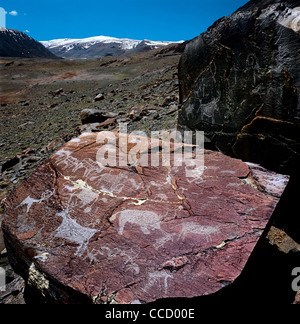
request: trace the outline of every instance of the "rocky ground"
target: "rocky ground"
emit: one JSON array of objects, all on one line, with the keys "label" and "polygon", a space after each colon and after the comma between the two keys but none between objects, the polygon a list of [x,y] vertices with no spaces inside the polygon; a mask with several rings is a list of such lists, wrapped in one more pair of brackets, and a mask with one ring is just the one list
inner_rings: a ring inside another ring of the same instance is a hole
[{"label": "rocky ground", "polygon": [[[58,148],[73,137],[84,131],[98,131],[117,128],[119,122],[128,123],[128,131],[142,130],[148,133],[157,130],[174,128],[176,124],[178,108],[178,85],[177,68],[181,52],[184,45],[172,45],[163,49],[129,55],[117,58],[111,57],[87,60],[11,59],[0,59],[1,90],[0,97],[0,115],[1,121],[0,144],[0,199],[2,200],[27,177]],[[112,117],[108,123],[101,123],[81,126],[85,122],[81,112],[85,109],[100,110]],[[4,246],[0,236],[1,267],[8,267]],[[20,279],[17,279],[15,296],[22,290],[20,286]],[[15,273],[8,271],[8,281],[15,280]],[[4,296],[1,301],[12,302],[11,296]],[[0,215],[0,222],[5,214],[1,206]]]},{"label": "rocky ground", "polygon": [[[81,121],[80,114],[83,109],[99,109],[116,117],[111,128],[115,128],[119,122],[128,122],[128,131],[141,130],[148,131],[175,128],[178,106],[178,91],[177,68],[180,54],[171,47],[170,52],[164,53],[166,49],[116,58],[104,58],[92,60],[64,60],[4,59],[0,60],[1,68],[1,79],[0,112],[1,116],[0,153],[0,165],[3,171],[0,178],[1,198],[3,199],[7,192],[26,176],[29,170],[33,170],[54,150],[80,132]],[[99,131],[101,127],[94,130]]]}]

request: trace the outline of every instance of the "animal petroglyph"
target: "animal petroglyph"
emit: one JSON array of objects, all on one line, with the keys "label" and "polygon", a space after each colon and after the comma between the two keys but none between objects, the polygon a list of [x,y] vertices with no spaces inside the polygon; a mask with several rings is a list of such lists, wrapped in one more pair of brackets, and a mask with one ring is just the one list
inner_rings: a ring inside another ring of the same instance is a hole
[{"label": "animal petroglyph", "polygon": [[185,239],[188,234],[192,234],[199,235],[206,237],[208,239],[210,239],[210,235],[220,232],[219,231],[218,227],[200,225],[192,222],[186,222],[182,224],[182,229],[181,229],[179,237],[183,240]]},{"label": "animal petroglyph", "polygon": [[40,199],[36,199],[29,196],[21,202],[22,203],[18,205],[17,208],[21,207],[25,205],[27,206],[27,213],[29,212],[33,204],[38,204],[42,203],[42,202],[47,200],[53,195],[54,191],[46,190],[42,195]]},{"label": "animal petroglyph", "polygon": [[157,271],[148,274],[148,281],[146,285],[145,290],[147,290],[154,286],[154,285],[158,285],[160,287],[160,291],[164,294],[167,294],[168,292],[169,283],[168,281],[169,279],[173,279],[173,274],[165,271]]},{"label": "animal petroglyph", "polygon": [[109,219],[113,222],[118,219],[119,233],[121,235],[123,235],[123,232],[127,223],[133,224],[139,226],[141,230],[144,234],[151,234],[150,230],[160,230],[160,217],[156,213],[149,211],[128,210],[124,210],[114,215]]},{"label": "animal petroglyph", "polygon": [[78,244],[79,246],[75,255],[80,257],[84,253],[90,240],[95,234],[95,233],[100,230],[84,227],[79,224],[73,219],[69,216],[69,210],[65,210],[55,215],[62,218],[62,222],[60,226],[56,230],[54,233],[54,237],[61,238]]}]

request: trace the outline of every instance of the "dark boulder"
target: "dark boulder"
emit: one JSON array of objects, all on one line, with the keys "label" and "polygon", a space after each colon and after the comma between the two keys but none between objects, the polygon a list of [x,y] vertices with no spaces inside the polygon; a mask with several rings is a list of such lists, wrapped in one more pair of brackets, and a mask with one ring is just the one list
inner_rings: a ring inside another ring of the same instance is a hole
[{"label": "dark boulder", "polygon": [[82,110],[80,115],[81,121],[83,125],[93,123],[102,123],[109,119],[116,117],[116,114],[109,112],[105,112],[101,110],[97,109],[91,109],[87,108],[87,109]]},{"label": "dark boulder", "polygon": [[225,153],[246,160],[261,164],[270,169],[283,172],[291,173],[299,161],[300,151],[300,30],[299,22],[300,12],[300,1],[271,1],[251,1],[230,16],[220,19],[204,33],[187,44],[179,66],[180,94],[181,109],[179,115],[179,124],[184,128],[203,130],[213,146]]}]

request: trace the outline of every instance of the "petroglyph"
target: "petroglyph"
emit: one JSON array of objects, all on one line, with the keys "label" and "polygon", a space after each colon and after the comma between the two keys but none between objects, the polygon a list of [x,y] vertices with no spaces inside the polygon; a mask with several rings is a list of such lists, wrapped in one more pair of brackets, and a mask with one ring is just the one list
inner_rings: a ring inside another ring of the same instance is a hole
[{"label": "petroglyph", "polygon": [[[119,196],[115,195],[115,193],[107,189],[102,189],[98,190],[90,186],[84,181],[80,179],[73,181],[69,176],[65,176],[61,174],[64,178],[66,180],[72,183],[74,188],[77,189],[84,189],[89,191],[95,194],[106,196],[108,196],[112,198],[117,198],[121,199],[125,201],[132,200],[134,205],[139,206],[143,204],[148,200],[144,199],[140,199],[132,197]],[[88,192],[84,193],[87,194],[87,193]]]},{"label": "petroglyph", "polygon": [[128,223],[139,226],[142,232],[147,235],[151,233],[150,230],[160,230],[160,223],[161,221],[159,215],[153,212],[149,211],[128,210],[125,210],[113,215],[110,219],[111,222],[118,220],[119,231],[117,232],[121,235],[123,235],[123,232],[127,223]]},{"label": "petroglyph", "polygon": [[166,244],[171,241],[172,243],[174,240],[178,240],[178,233],[170,233],[164,232],[164,234],[158,239],[156,239],[154,246],[157,249],[161,249]]},{"label": "petroglyph", "polygon": [[17,224],[18,232],[21,233],[26,233],[26,232],[34,230],[36,223],[35,221],[31,221],[25,216],[27,215],[20,214],[22,215],[18,215],[17,220]]},{"label": "petroglyph", "polygon": [[201,225],[191,222],[185,222],[182,224],[182,228],[179,235],[180,239],[184,240],[188,234],[194,234],[203,236],[209,239],[211,235],[219,232],[219,230],[217,227],[211,226],[207,226]]},{"label": "petroglyph", "polygon": [[82,171],[83,173],[83,178],[96,179],[100,177],[103,170],[104,169],[100,167],[96,161],[91,159],[92,158],[88,158],[81,160],[77,159],[76,157],[72,156],[73,152],[63,149],[58,150],[54,155],[56,161],[56,165],[62,168],[62,170],[70,170],[73,175],[77,172]]},{"label": "petroglyph", "polygon": [[168,280],[174,278],[172,273],[171,273],[164,271],[157,271],[148,274],[148,281],[146,284],[145,289],[146,291],[150,289],[151,287],[159,285],[161,293],[166,294],[168,293],[169,284]]},{"label": "petroglyph", "polygon": [[42,195],[40,199],[36,199],[29,196],[21,202],[22,203],[18,205],[17,208],[21,207],[25,205],[27,206],[27,213],[29,212],[33,204],[38,204],[42,203],[42,202],[47,200],[53,195],[54,191],[46,190]]},{"label": "petroglyph", "polygon": [[79,246],[74,256],[81,256],[85,251],[90,240],[95,234],[95,233],[99,231],[98,229],[93,229],[81,226],[75,220],[71,218],[69,214],[69,210],[65,210],[55,215],[62,218],[62,222],[60,226],[56,230],[54,233],[54,237],[61,238],[78,244]]},{"label": "petroglyph", "polygon": [[89,207],[92,207],[93,203],[97,201],[99,197],[99,194],[96,193],[87,189],[83,188],[80,192],[76,194],[76,197],[80,199],[84,206],[85,205],[89,205]]}]

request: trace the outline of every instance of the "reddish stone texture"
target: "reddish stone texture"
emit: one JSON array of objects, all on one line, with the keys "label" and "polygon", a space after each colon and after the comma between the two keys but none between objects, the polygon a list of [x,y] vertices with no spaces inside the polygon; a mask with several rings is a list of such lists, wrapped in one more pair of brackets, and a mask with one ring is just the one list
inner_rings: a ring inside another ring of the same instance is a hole
[{"label": "reddish stone texture", "polygon": [[[101,167],[96,160],[97,151],[101,146],[96,139],[97,134],[83,134],[62,147],[24,183],[7,198],[5,207],[7,216],[3,223],[3,230],[12,265],[48,300],[62,303],[79,302],[114,303],[146,303],[168,297],[195,297],[214,293],[231,283],[239,276],[269,220],[288,181],[287,177],[276,174],[276,187],[273,180],[271,193],[263,189],[259,182],[267,189],[271,173],[259,167],[259,174],[254,178],[250,168],[257,167],[212,151],[205,151],[205,172],[192,178],[186,178],[185,167],[152,167],[130,166]],[[172,158],[179,153],[172,153]]]}]

